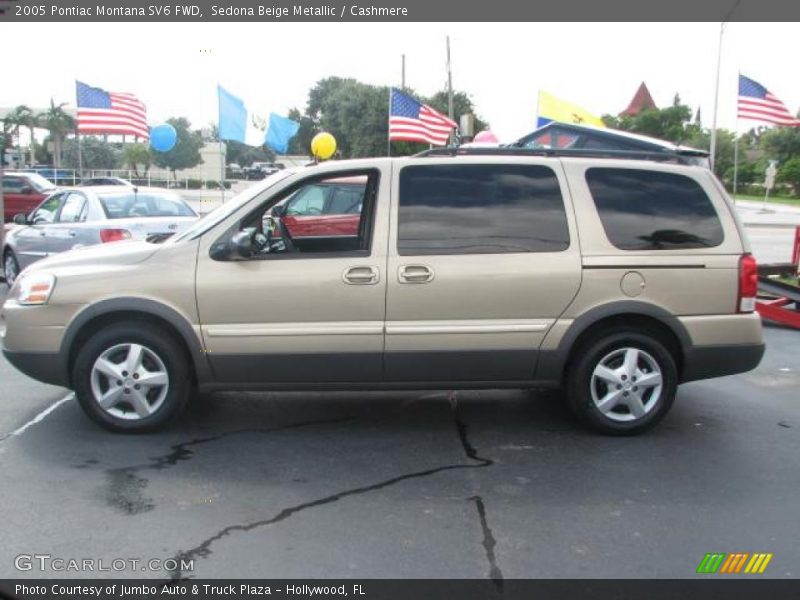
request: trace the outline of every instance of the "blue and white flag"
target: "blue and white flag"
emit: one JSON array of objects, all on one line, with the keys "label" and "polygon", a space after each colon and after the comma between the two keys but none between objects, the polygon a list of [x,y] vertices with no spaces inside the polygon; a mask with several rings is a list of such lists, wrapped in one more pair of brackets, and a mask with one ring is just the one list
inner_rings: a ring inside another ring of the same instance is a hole
[{"label": "blue and white flag", "polygon": [[296,134],[299,128],[299,123],[273,113],[259,114],[247,108],[243,100],[218,85],[219,113],[219,136],[221,140],[230,140],[256,147],[267,145],[278,153],[287,153],[289,140]]}]

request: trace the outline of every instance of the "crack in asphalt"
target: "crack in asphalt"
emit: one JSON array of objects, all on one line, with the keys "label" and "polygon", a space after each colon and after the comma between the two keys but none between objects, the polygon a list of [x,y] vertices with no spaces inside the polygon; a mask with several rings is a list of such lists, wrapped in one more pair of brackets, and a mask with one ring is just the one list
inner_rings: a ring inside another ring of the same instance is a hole
[{"label": "crack in asphalt", "polygon": [[[474,463],[455,463],[404,474],[369,485],[348,489],[314,500],[283,509],[272,517],[248,523],[227,526],[189,550],[180,552],[174,558],[177,568],[170,573],[170,580],[177,581],[192,579],[184,576],[180,566],[196,558],[206,558],[211,555],[211,546],[216,542],[234,533],[251,531],[255,529],[279,523],[303,511],[333,503],[348,497],[361,495],[389,487],[402,482],[431,476],[442,472],[491,467],[495,462],[491,459],[480,456],[468,438],[468,427],[459,416],[455,392],[448,397],[460,443],[465,454]],[[490,573],[495,586],[502,590],[502,574],[496,566],[492,544],[490,556],[487,548],[487,555],[490,561]],[[481,518],[482,527],[485,523],[485,506]],[[486,548],[486,537],[488,526],[484,528],[484,545]],[[495,541],[489,529],[490,540]]]},{"label": "crack in asphalt", "polygon": [[145,497],[143,493],[148,484],[148,479],[140,476],[139,473],[144,470],[153,470],[160,471],[192,458],[194,453],[191,447],[217,441],[231,436],[252,433],[261,433],[265,434],[311,426],[342,422],[350,419],[350,417],[305,421],[272,428],[250,428],[231,431],[212,436],[197,438],[171,446],[171,451],[166,454],[149,459],[150,462],[107,470],[108,480],[106,495],[107,502],[127,515],[135,515],[155,509],[155,503],[150,499]]},{"label": "crack in asphalt", "polygon": [[489,566],[489,577],[498,591],[502,592],[504,588],[504,578],[502,572],[497,564],[496,556],[494,550],[497,544],[492,531],[488,524],[485,505],[483,499],[480,495],[476,495],[468,499],[475,502],[483,534],[483,544]]}]

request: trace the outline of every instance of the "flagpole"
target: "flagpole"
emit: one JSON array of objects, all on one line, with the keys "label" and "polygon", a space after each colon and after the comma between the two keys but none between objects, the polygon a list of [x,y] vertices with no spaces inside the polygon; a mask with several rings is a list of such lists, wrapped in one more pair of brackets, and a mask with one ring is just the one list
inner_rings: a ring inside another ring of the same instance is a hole
[{"label": "flagpole", "polygon": [[718,105],[720,78],[722,48],[725,20],[720,25],[718,48],[718,56],[716,74],[716,80],[714,102],[714,107],[712,121],[712,127],[710,143],[710,161],[712,173],[715,167],[715,163],[717,139],[717,121]]},{"label": "flagpole", "polygon": [[391,116],[392,94],[392,88],[390,85],[389,90],[389,95],[387,121],[387,157],[391,157],[391,140],[389,128],[389,123]]},{"label": "flagpole", "polygon": [[[78,165],[79,177],[83,178],[82,177],[83,165],[82,158],[82,154],[81,135],[76,128],[77,145],[78,149]],[[73,186],[76,182],[73,177]]]},{"label": "flagpole", "polygon": [[[738,166],[739,144],[739,121],[738,108],[737,106],[736,126],[735,130],[734,151],[734,168],[733,191],[733,200],[735,204],[736,198],[738,187]],[[740,72],[738,76],[741,76]]]}]

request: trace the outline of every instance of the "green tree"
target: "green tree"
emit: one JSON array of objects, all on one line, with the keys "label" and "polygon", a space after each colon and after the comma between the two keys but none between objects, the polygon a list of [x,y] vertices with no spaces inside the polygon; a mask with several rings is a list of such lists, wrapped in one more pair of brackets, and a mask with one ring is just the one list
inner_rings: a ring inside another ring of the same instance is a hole
[{"label": "green tree", "polygon": [[122,151],[122,159],[123,163],[126,167],[134,172],[135,177],[139,178],[139,167],[143,168],[145,175],[150,168],[152,161],[152,155],[149,146],[143,143],[136,143],[134,144],[126,144]]},{"label": "green tree", "polygon": [[[462,91],[454,91],[453,95],[454,121],[459,124],[461,116],[465,114],[474,114],[474,124],[476,133],[489,128],[489,123],[476,114],[476,110],[469,94]],[[435,94],[425,101],[428,105],[445,115],[448,115],[448,93],[446,89]]]},{"label": "green tree", "polygon": [[679,144],[686,144],[688,140],[692,138],[702,131],[701,126],[697,123],[692,121],[692,111],[690,107],[681,103],[679,95],[675,94],[672,106],[665,108],[658,108],[646,109],[633,116],[627,115],[619,116],[603,115],[603,120],[608,126],[613,128],[649,136]]},{"label": "green tree", "polygon": [[167,119],[167,123],[171,124],[176,129],[177,140],[173,149],[167,152],[153,152],[153,162],[156,166],[171,170],[174,177],[177,170],[189,169],[198,165],[202,162],[200,151],[204,144],[201,133],[190,129],[190,122],[184,117]]},{"label": "green tree", "polygon": [[19,105],[7,113],[4,121],[9,125],[11,133],[17,149],[18,162],[19,166],[24,164],[23,150],[20,141],[20,129],[25,128],[32,127],[35,122],[35,118],[32,110],[27,105]]},{"label": "green tree", "polygon": [[385,155],[388,131],[388,88],[365,84],[352,79],[329,77],[318,82],[309,93],[306,115],[314,123],[314,132],[327,131],[337,139],[337,155],[346,158]]},{"label": "green tree", "polygon": [[314,122],[310,117],[301,113],[296,107],[289,111],[288,118],[292,119],[300,124],[297,134],[290,140],[289,147],[289,154],[298,155],[311,155],[310,149],[311,141],[317,132]]},{"label": "green tree", "polygon": [[61,163],[63,142],[67,134],[73,132],[76,126],[75,119],[63,109],[66,103],[62,103],[57,106],[51,98],[50,104],[50,108],[38,116],[38,121],[41,126],[49,130],[54,146],[54,150],[53,154],[55,167],[60,167]]},{"label": "green tree", "polygon": [[776,179],[780,182],[790,185],[794,196],[800,195],[800,155],[791,158],[781,165],[779,166]]},{"label": "green tree", "polygon": [[800,127],[776,127],[763,132],[760,136],[760,144],[767,158],[777,160],[779,169],[782,164],[788,161],[794,157],[800,156]]},{"label": "green tree", "polygon": [[[80,148],[77,139],[71,139],[65,140],[63,148],[63,164],[66,168],[77,169],[81,164],[84,169],[94,169],[109,170],[118,169],[121,165],[121,152],[111,144],[101,138],[93,136],[83,136],[80,143]],[[81,153],[81,160],[79,160],[78,153],[79,149]]]},{"label": "green tree", "polygon": [[235,141],[226,141],[226,164],[235,163],[245,168],[256,161],[265,162],[274,162],[276,155],[268,146],[254,147]]}]

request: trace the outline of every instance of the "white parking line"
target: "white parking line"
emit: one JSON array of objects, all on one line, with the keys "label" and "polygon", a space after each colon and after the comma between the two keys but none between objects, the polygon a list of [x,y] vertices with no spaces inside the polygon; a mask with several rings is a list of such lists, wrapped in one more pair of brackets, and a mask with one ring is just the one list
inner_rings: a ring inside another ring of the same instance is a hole
[{"label": "white parking line", "polygon": [[0,436],[0,441],[11,437],[20,435],[26,431],[29,428],[45,419],[50,414],[63,404],[75,398],[74,392],[55,402],[37,415],[32,419],[7,435]]}]

